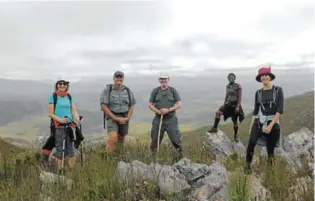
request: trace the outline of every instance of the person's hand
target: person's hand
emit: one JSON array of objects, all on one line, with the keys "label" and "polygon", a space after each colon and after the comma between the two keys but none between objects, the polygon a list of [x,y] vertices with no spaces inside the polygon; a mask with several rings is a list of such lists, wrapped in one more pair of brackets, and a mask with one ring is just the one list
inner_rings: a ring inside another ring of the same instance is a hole
[{"label": "person's hand", "polygon": [[83,123],[83,119],[76,121],[80,123],[78,124],[82,124]]},{"label": "person's hand", "polygon": [[120,122],[121,121],[121,117],[115,117],[113,120],[117,122]]},{"label": "person's hand", "polygon": [[240,107],[236,107],[235,111],[238,113],[240,109],[238,108]]},{"label": "person's hand", "polygon": [[157,109],[156,114],[161,115],[161,111],[159,109],[158,111]]},{"label": "person's hand", "polygon": [[128,122],[130,120],[126,117],[122,118],[120,118],[120,122],[118,123],[123,124],[124,124]]},{"label": "person's hand", "polygon": [[76,118],[75,121],[76,122],[80,124],[84,123],[83,122],[83,117],[80,121],[80,118]]},{"label": "person's hand", "polygon": [[264,129],[264,133],[269,134],[270,134],[271,131],[273,126],[274,125],[270,124]]},{"label": "person's hand", "polygon": [[169,109],[167,108],[163,108],[161,109],[160,110],[161,114],[163,115],[169,112]]},{"label": "person's hand", "polygon": [[64,124],[68,122],[68,119],[64,118],[62,118],[58,121],[63,124]]}]

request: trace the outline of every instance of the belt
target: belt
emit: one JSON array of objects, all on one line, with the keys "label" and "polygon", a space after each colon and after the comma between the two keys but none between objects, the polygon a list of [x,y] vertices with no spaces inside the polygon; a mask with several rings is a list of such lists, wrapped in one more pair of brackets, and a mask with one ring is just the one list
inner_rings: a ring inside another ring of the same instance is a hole
[{"label": "belt", "polygon": [[111,112],[115,115],[124,115],[128,113],[128,111],[126,112],[117,113],[112,111]]}]

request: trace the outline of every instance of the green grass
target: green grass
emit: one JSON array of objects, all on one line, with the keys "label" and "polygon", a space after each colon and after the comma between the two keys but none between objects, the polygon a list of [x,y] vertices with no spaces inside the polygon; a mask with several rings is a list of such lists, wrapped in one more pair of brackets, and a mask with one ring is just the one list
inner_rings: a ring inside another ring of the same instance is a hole
[{"label": "green grass", "polygon": [[[79,201],[83,200],[96,201],[134,201],[136,197],[140,197],[144,200],[162,200],[169,201],[178,200],[185,201],[187,192],[171,195],[161,195],[157,196],[158,189],[156,184],[151,181],[135,180],[129,183],[119,184],[116,173],[116,169],[118,161],[123,160],[130,163],[134,158],[148,164],[153,161],[147,143],[138,143],[127,143],[124,149],[116,149],[115,155],[109,161],[103,158],[103,150],[86,151],[89,161],[82,166],[78,163],[73,171],[66,173],[66,176],[74,180],[75,184],[73,190],[67,192],[62,184],[55,184],[50,196],[56,200],[74,200]],[[20,200],[21,198],[34,201],[39,200],[40,188],[40,184],[37,178],[41,169],[34,158],[34,152],[28,151],[14,157],[1,157],[0,173],[8,173],[8,178],[5,180],[0,180],[0,200]],[[263,182],[271,191],[272,199],[279,201],[287,201],[287,195],[290,186],[294,184],[298,176],[306,175],[307,168],[302,169],[300,174],[295,175],[289,171],[283,171],[286,164],[278,157],[277,162],[273,170],[268,172],[263,164],[254,168],[255,173],[262,175]],[[227,159],[224,163],[227,169],[230,173],[228,188],[232,201],[244,201],[251,197],[251,185],[250,178],[243,169],[244,158],[236,157],[232,157]],[[196,140],[185,144],[185,155],[193,161],[210,165],[213,157],[202,145],[202,140]],[[157,162],[164,164],[174,164],[174,159],[171,147],[163,145]],[[311,188],[302,195],[305,201],[311,200],[315,190]],[[16,159],[22,160],[22,164],[18,166],[15,164]],[[121,192],[129,192],[127,195]],[[27,156],[30,157],[26,161]],[[266,173],[264,177],[262,173]],[[310,182],[309,186],[313,185]]]},{"label": "green grass", "polygon": [[[74,180],[75,184],[73,189],[67,193],[64,186],[60,184],[53,186],[50,197],[56,200],[83,201],[83,200],[96,201],[133,201],[140,197],[144,201],[158,201],[162,200],[169,201],[186,201],[186,192],[173,195],[158,195],[157,185],[151,181],[136,180],[127,184],[119,184],[116,172],[117,163],[121,160],[130,162],[134,159],[147,163],[151,163],[153,159],[150,154],[149,145],[149,135],[145,135],[128,141],[124,150],[117,150],[117,152],[111,160],[105,160],[102,156],[105,149],[85,151],[88,156],[89,161],[81,166],[78,162],[72,172],[68,172],[66,176]],[[22,200],[37,201],[41,192],[40,185],[38,178],[39,173],[42,168],[36,161],[34,151],[22,149],[11,145],[0,139],[0,200]],[[264,157],[253,168],[254,173],[260,176],[262,183],[271,193],[267,201],[291,201],[295,199],[291,193],[290,187],[297,184],[298,179],[306,176],[309,170],[306,164],[297,174],[293,174],[287,167],[287,163],[281,158],[277,157],[274,165],[271,169],[265,162]],[[313,112],[314,92],[310,92],[302,95],[293,97],[286,100],[286,109],[285,113],[282,117],[282,122],[283,134],[287,135],[305,126],[313,130],[314,122]],[[255,186],[251,177],[247,175],[243,168],[245,158],[232,156],[223,163],[229,172],[229,179],[228,190],[232,201],[242,201],[253,200],[252,186]],[[211,165],[213,157],[203,146],[205,127],[194,131],[183,132],[184,155],[194,162]],[[174,160],[172,148],[168,145],[162,145],[158,162],[164,164],[174,164]],[[306,185],[309,188],[300,190],[298,196],[302,201],[309,201],[313,200],[314,194],[313,182],[307,182]],[[247,131],[250,118],[246,118],[240,129],[241,136],[244,141],[248,136]],[[231,125],[227,124],[219,127],[231,137]],[[21,160],[21,165],[16,163]]]}]

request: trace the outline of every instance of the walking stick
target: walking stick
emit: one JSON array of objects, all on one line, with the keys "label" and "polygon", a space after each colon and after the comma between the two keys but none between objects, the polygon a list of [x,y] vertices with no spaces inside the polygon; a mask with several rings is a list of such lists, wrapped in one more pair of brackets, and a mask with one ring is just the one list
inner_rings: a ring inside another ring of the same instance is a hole
[{"label": "walking stick", "polygon": [[[83,146],[81,142],[80,147],[80,154],[81,166],[83,166],[83,147],[81,146]],[[80,132],[82,133],[82,125],[80,122],[79,128],[80,128]],[[78,117],[80,118],[80,121],[81,121],[83,117],[82,116]]]},{"label": "walking stick", "polygon": [[163,115],[161,115],[160,120],[158,132],[157,145],[157,152],[159,152],[160,138],[161,128],[163,120]]},{"label": "walking stick", "polygon": [[[67,127],[68,124],[66,122],[66,126],[65,124],[64,129],[65,134],[64,132],[63,142],[62,155],[62,175],[64,170],[65,155],[65,145],[66,141]],[[65,120],[66,119],[69,117],[65,116]]]}]

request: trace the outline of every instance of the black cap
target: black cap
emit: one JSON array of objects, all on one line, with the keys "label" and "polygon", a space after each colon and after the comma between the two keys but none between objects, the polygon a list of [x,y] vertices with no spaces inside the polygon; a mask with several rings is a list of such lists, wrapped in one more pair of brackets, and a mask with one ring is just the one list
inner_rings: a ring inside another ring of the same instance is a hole
[{"label": "black cap", "polygon": [[65,82],[63,83],[69,84],[71,82],[64,80],[59,80],[55,83]]},{"label": "black cap", "polygon": [[121,71],[116,71],[114,74],[114,76],[120,76],[124,77],[124,73]]}]

